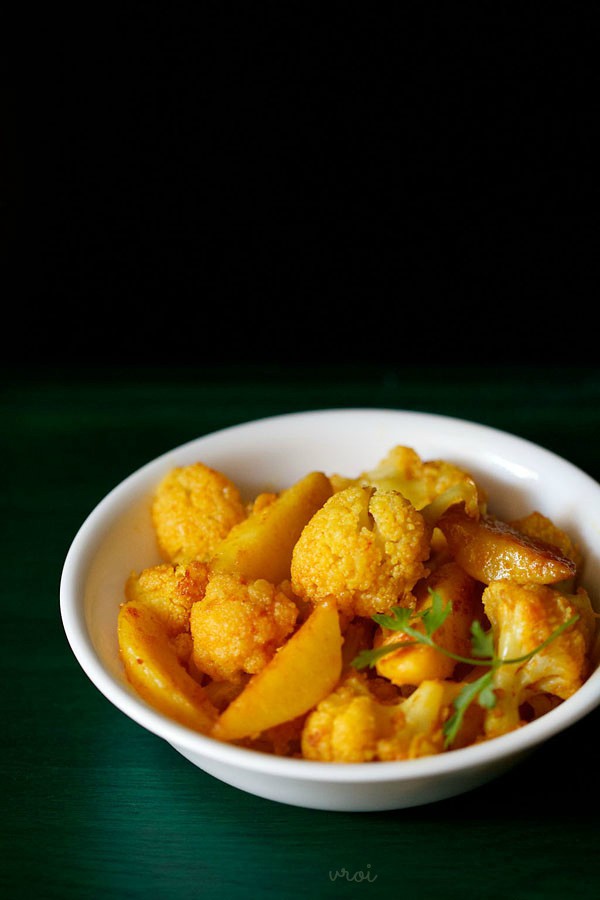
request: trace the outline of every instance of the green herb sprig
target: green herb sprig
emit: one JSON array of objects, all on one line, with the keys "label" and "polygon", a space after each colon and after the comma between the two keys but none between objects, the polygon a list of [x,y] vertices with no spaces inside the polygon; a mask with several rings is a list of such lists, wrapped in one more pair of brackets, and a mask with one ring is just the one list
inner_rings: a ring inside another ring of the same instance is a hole
[{"label": "green herb sprig", "polygon": [[[482,708],[491,709],[495,707],[497,700],[493,687],[495,673],[501,666],[518,664],[526,662],[546,647],[580,618],[577,614],[556,628],[545,640],[532,650],[522,656],[508,659],[497,656],[494,646],[494,637],[491,629],[486,632],[478,620],[473,621],[470,629],[472,657],[465,657],[454,653],[435,642],[432,636],[452,612],[452,602],[445,602],[437,591],[430,589],[432,602],[429,607],[418,612],[406,607],[394,606],[389,614],[376,614],[371,617],[377,624],[389,630],[403,633],[412,639],[394,642],[373,650],[364,650],[356,656],[352,663],[355,668],[360,669],[374,666],[378,660],[396,650],[419,644],[431,647],[454,660],[468,665],[485,667],[487,671],[478,678],[464,686],[453,701],[454,712],[443,725],[446,750],[452,745],[460,729],[467,709],[475,700]],[[420,620],[425,631],[420,631],[410,623]]]}]

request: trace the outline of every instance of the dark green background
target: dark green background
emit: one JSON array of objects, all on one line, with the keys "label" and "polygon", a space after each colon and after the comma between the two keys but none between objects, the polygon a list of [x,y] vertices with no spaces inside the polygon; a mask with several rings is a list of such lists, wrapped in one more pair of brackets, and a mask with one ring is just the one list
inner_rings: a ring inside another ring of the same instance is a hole
[{"label": "dark green background", "polygon": [[[253,364],[150,368],[135,366],[5,368],[2,383],[3,488],[2,739],[3,810],[0,885],[7,897],[197,900],[201,898],[326,897],[479,898],[596,898],[600,890],[600,845],[598,763],[599,711],[548,743],[513,772],[469,794],[431,805],[392,812],[365,814],[331,813],[288,807],[238,792],[196,769],[161,740],[141,729],[104,699],[79,668],[65,640],[59,615],[58,590],[63,559],[82,520],[115,484],[159,453],[216,429],[264,416],[319,408],[365,406],[438,412],[495,426],[542,444],[600,479],[600,367],[518,366],[502,362],[485,366]],[[329,874],[341,869],[370,871],[371,883],[332,882]]]}]

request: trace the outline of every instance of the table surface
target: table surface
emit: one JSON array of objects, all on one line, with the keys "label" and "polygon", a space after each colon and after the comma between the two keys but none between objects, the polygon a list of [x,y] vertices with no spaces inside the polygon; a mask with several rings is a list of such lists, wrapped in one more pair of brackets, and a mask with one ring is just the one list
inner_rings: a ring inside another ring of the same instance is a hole
[{"label": "table surface", "polygon": [[[408,898],[592,898],[600,894],[600,837],[596,739],[600,710],[552,740],[507,775],[458,798],[404,810],[365,814],[324,812],[286,806],[243,793],[198,770],[164,742],[128,719],[105,699],[83,674],[66,643],[58,611],[58,587],[64,557],[81,522],[108,490],[138,467],[170,448],[223,427],[269,415],[312,409],[365,406],[437,412],[488,424],[528,438],[568,458],[600,480],[600,367],[406,367],[390,365],[310,367],[266,363],[262,366],[167,368],[60,368],[5,372],[2,384],[3,443],[5,455],[3,514],[3,794],[1,886],[9,897],[76,898],[185,898],[393,896]],[[370,873],[362,883],[334,877],[341,870]]]}]

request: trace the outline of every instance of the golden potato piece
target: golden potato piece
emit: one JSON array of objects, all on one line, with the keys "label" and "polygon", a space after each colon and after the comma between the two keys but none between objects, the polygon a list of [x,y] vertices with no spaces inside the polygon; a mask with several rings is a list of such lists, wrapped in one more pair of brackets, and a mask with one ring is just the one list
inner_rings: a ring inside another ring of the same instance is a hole
[{"label": "golden potato piece", "polygon": [[258,735],[265,730],[292,720],[306,713],[332,691],[340,678],[342,666],[342,640],[337,609],[334,604],[319,604],[306,621],[259,674],[253,676],[246,687],[219,717],[212,731],[212,736],[223,741],[233,741]]},{"label": "golden potato piece", "polygon": [[161,713],[190,728],[203,733],[210,732],[217,712],[205,695],[202,687],[189,674],[180,661],[177,646],[169,638],[166,627],[157,614],[142,602],[130,601],[120,607],[118,622],[118,638],[120,653],[128,680],[140,696]]},{"label": "golden potato piece", "polygon": [[234,527],[218,547],[211,561],[211,568],[215,571],[235,573],[248,580],[264,579],[276,585],[290,579],[292,551],[305,525],[332,494],[330,480],[322,472],[312,472],[284,491],[274,500],[266,505],[260,505],[245,520]]},{"label": "golden potato piece", "polygon": [[157,488],[152,505],[152,517],[160,549],[166,559],[173,562],[184,563],[195,559],[208,560],[221,540],[227,535],[232,527],[245,519],[246,511],[237,486],[222,473],[198,461],[197,463],[175,468],[167,474]]},{"label": "golden potato piece", "polygon": [[528,583],[548,584],[559,582],[574,575],[576,568],[574,561],[564,555],[559,548],[541,539],[524,534],[503,521],[491,515],[483,515],[476,521],[458,509],[452,508],[439,519],[438,526],[446,538],[450,552],[455,560],[469,575],[485,584],[500,580],[506,580],[521,584]]},{"label": "golden potato piece", "polygon": [[535,510],[526,516],[510,522],[510,526],[531,537],[543,540],[554,545],[560,549],[563,555],[573,560],[578,570],[583,565],[583,555],[578,545],[573,541],[568,533],[554,524],[551,519]]},{"label": "golden potato piece", "polygon": [[[443,565],[420,584],[415,592],[417,598],[416,611],[420,612],[431,606],[432,600],[429,589],[436,590],[445,604],[452,603],[452,611],[433,635],[436,644],[452,653],[466,657],[471,656],[471,622],[483,619],[483,606],[481,600],[482,586],[453,561]],[[433,647],[420,644],[396,650],[378,660],[376,667],[378,674],[388,679],[398,686],[417,685],[426,680],[451,678],[458,663]],[[374,643],[375,648],[410,639],[402,633],[380,628]],[[414,626],[420,631],[424,631],[423,624],[416,621]]]}]

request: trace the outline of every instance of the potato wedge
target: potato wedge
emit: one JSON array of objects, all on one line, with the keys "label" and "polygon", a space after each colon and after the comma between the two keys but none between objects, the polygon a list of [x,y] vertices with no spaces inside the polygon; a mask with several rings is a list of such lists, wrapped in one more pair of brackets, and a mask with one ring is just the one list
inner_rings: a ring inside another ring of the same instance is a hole
[{"label": "potato wedge", "polygon": [[541,539],[527,535],[494,516],[485,515],[476,520],[457,509],[450,509],[438,520],[437,525],[445,536],[450,552],[456,561],[469,575],[485,584],[500,580],[506,580],[518,583],[531,583],[548,584],[560,582],[574,575],[576,570],[575,562],[566,556],[559,548]]},{"label": "potato wedge", "polygon": [[331,484],[326,475],[320,472],[312,472],[285,490],[271,503],[252,512],[248,518],[234,527],[219,545],[210,563],[212,570],[235,573],[248,580],[266,579],[275,585],[290,578],[292,551],[304,527],[314,514],[332,494]]},{"label": "potato wedge", "polygon": [[202,687],[189,674],[179,660],[176,648],[170,640],[165,625],[154,611],[139,601],[130,601],[121,606],[118,618],[118,639],[121,656],[128,680],[141,697],[163,714],[190,728],[208,734],[218,713],[206,696]]},{"label": "potato wedge", "polygon": [[342,667],[342,639],[338,612],[334,604],[324,603],[316,607],[302,626],[278,652],[262,671],[251,678],[248,684],[220,716],[213,727],[212,736],[222,741],[233,741],[258,735],[265,730],[292,720],[306,713],[332,691],[340,678]]}]

